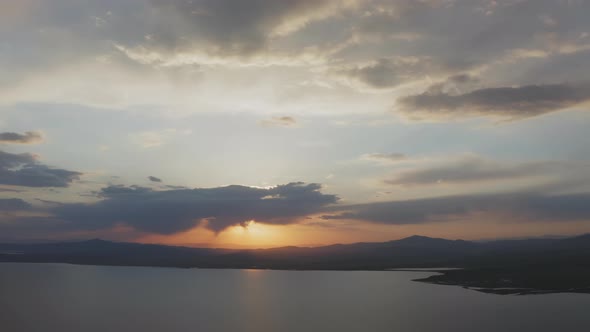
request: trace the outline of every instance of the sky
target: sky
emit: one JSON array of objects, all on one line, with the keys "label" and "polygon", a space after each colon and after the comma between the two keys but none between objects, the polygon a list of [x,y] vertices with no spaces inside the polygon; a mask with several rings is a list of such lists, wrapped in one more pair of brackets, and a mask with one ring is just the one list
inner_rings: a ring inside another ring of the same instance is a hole
[{"label": "sky", "polygon": [[416,234],[427,236],[473,240],[590,233],[590,25],[588,0],[70,0],[21,0],[0,2],[0,242],[56,241],[101,238],[110,240],[212,247],[253,248],[392,240]]}]

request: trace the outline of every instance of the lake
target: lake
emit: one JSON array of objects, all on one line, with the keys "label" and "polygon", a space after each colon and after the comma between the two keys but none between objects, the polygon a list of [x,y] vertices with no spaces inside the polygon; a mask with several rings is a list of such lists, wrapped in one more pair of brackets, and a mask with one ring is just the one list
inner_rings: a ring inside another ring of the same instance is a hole
[{"label": "lake", "polygon": [[0,330],[8,332],[46,331],[141,331],[268,332],[359,331],[363,332],[460,331],[536,331],[590,331],[590,294],[558,294],[523,296],[503,296],[476,292],[459,287],[426,284],[410,281],[433,274],[429,272],[373,271],[293,271],[188,269],[133,267],[82,266],[64,264],[0,263]]}]

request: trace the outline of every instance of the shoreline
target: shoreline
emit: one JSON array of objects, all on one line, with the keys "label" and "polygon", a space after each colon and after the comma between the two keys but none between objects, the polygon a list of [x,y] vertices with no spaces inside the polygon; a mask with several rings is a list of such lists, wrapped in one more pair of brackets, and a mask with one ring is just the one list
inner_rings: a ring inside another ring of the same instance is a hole
[{"label": "shoreline", "polygon": [[523,267],[519,268],[470,268],[455,270],[437,271],[439,274],[413,280],[413,281],[445,286],[456,286],[483,293],[499,295],[536,295],[566,293],[590,294],[590,268],[577,266],[567,267],[560,267],[559,271],[553,267],[548,266],[542,268],[538,267],[532,268]]}]

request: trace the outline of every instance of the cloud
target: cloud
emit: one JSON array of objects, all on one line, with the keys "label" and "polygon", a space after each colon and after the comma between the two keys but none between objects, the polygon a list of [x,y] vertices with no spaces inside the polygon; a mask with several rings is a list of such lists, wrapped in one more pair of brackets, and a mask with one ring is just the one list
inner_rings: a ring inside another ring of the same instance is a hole
[{"label": "cloud", "polygon": [[512,180],[550,174],[552,172],[563,170],[563,165],[553,162],[528,162],[518,163],[498,162],[483,158],[476,155],[468,155],[452,160],[448,160],[424,167],[407,170],[399,172],[395,177],[385,180],[385,183],[393,185],[412,186],[442,184],[458,184],[491,181]]},{"label": "cloud", "polygon": [[503,87],[479,89],[464,94],[454,95],[447,93],[425,93],[417,95],[403,97],[398,100],[398,105],[402,108],[398,111],[408,118],[417,120],[432,119],[458,118],[478,116],[490,116],[514,120],[532,117],[569,108],[590,101],[590,83],[573,84],[563,83],[562,84],[532,85],[513,87]]},{"label": "cloud", "polygon": [[346,65],[339,68],[332,69],[333,74],[360,82],[369,87],[378,89],[391,88],[407,82],[423,79],[428,75],[439,74],[445,72],[444,70],[433,63],[430,59],[417,57],[403,57],[383,58],[362,64],[354,65]]},{"label": "cloud", "polygon": [[0,143],[15,144],[31,144],[41,142],[43,139],[42,135],[38,132],[29,131],[24,134],[22,134],[11,132],[4,132],[0,133]]},{"label": "cloud", "polygon": [[242,225],[251,220],[261,223],[274,224],[287,224],[294,223],[305,216],[319,212],[324,206],[337,202],[337,196],[320,193],[321,186],[317,184],[290,183],[270,188],[258,188],[235,185],[225,187],[155,191],[149,188],[136,186],[111,186],[102,189],[100,193],[102,200],[92,204],[63,204],[52,211],[58,219],[70,222],[72,226],[89,229],[104,229],[119,224],[130,226],[141,231],[162,234],[172,234],[188,230],[202,223],[208,228],[216,232],[220,232],[231,226]]},{"label": "cloud", "polygon": [[[586,1],[557,1],[549,0],[527,1],[439,1],[403,1],[371,1],[355,28],[359,35],[370,40],[375,38],[382,43],[391,41],[391,36],[415,36],[411,43],[394,43],[401,49],[410,49],[415,54],[427,54],[436,57],[438,63],[459,69],[473,68],[491,63],[519,49],[534,50],[536,54],[542,53],[550,54],[561,50],[556,46],[576,35],[578,47],[588,42],[577,38],[579,34],[588,29],[588,24],[579,12],[590,9],[590,4]],[[550,13],[552,21],[560,23],[549,27],[540,18]],[[545,38],[546,34],[555,37]]]},{"label": "cloud", "polygon": [[146,31],[147,38],[136,44],[146,50],[170,52],[190,52],[203,49],[206,54],[218,56],[235,56],[246,57],[265,51],[270,41],[275,38],[291,34],[313,21],[324,19],[337,13],[339,9],[351,6],[356,1],[318,0],[269,1],[261,0],[243,0],[238,2],[230,0],[197,0],[193,1],[175,0],[155,0],[151,2],[153,14],[149,17],[155,24],[150,25]]},{"label": "cloud", "polygon": [[52,168],[43,164],[39,163],[34,155],[26,153],[22,154],[11,154],[0,150],[0,184],[9,185],[31,187],[68,187],[74,180],[78,180],[82,173],[58,168]]},{"label": "cloud", "polygon": [[7,211],[18,211],[27,210],[31,208],[30,204],[21,199],[13,198],[9,199],[0,199],[0,212]]},{"label": "cloud", "polygon": [[[301,47],[273,47],[277,40],[282,40],[303,29],[310,24],[335,16],[343,10],[354,7],[358,0],[300,0],[282,1],[248,0],[237,1],[229,0],[135,0],[131,1],[93,0],[74,2],[67,0],[55,0],[50,3],[39,1],[27,1],[27,5],[17,6],[0,3],[0,18],[4,32],[3,39],[9,47],[3,49],[0,65],[7,68],[0,79],[0,85],[22,93],[31,86],[50,84],[41,75],[49,71],[69,74],[72,62],[78,64],[74,72],[88,71],[111,83],[110,89],[91,95],[72,98],[95,105],[98,100],[126,98],[111,91],[120,85],[120,79],[138,82],[155,73],[151,69],[157,68],[157,73],[173,71],[172,67],[183,66],[183,70],[176,71],[179,76],[186,76],[189,67],[197,67],[203,63],[216,65],[229,63],[224,59],[245,63],[258,57],[280,63],[304,62],[309,65],[309,61],[292,61],[304,53],[312,57],[323,57],[322,52],[315,54],[316,49],[307,49],[302,53]],[[59,87],[71,89],[71,83],[64,79]],[[73,84],[88,87],[88,83],[75,81]],[[153,83],[151,87],[161,89],[162,85]],[[7,95],[15,99],[14,92]],[[37,99],[45,97],[43,92]],[[34,57],[41,53],[44,57]]]},{"label": "cloud", "polygon": [[8,192],[19,193],[24,191],[16,189],[10,188],[0,188],[0,192]]},{"label": "cloud", "polygon": [[458,73],[448,77],[442,81],[431,84],[427,87],[425,93],[432,94],[447,94],[454,95],[461,94],[467,90],[474,90],[478,88],[478,83],[480,83],[480,78],[471,74],[467,73]]},{"label": "cloud", "polygon": [[396,162],[406,160],[408,159],[408,156],[402,153],[371,153],[369,154],[365,154],[361,156],[361,159],[364,160],[380,162]]},{"label": "cloud", "polygon": [[161,182],[163,181],[159,178],[152,176],[148,176],[148,179],[153,182]]},{"label": "cloud", "polygon": [[298,121],[294,118],[290,116],[281,116],[279,117],[273,117],[270,119],[262,120],[258,123],[264,127],[291,127],[296,125]]},{"label": "cloud", "polygon": [[[217,90],[217,81],[224,78],[237,86],[232,92],[250,90],[266,94],[265,101],[289,89],[303,95],[307,90],[290,87],[294,81],[314,81],[319,73],[336,72],[351,83],[375,89],[390,89],[411,81],[434,79],[457,72],[489,70],[487,77],[496,85],[525,84],[548,81],[531,79],[520,61],[548,59],[554,56],[579,52],[590,44],[590,39],[585,36],[590,27],[583,15],[589,9],[587,1],[502,1],[489,11],[483,1],[294,0],[287,1],[247,0],[183,0],[83,1],[55,0],[50,3],[38,1],[17,11],[3,8],[2,22],[7,26],[6,44],[0,64],[5,70],[0,80],[8,89],[3,89],[0,98],[6,104],[38,102],[78,103],[118,109],[137,106],[191,112],[214,108],[219,104],[219,93],[209,93],[208,86]],[[232,79],[246,75],[251,78],[250,66],[262,67],[270,73],[277,66],[300,66],[283,72],[257,75],[257,82],[274,84],[271,89],[252,89],[249,79]],[[587,66],[558,65],[548,66],[541,63],[542,67],[574,72],[567,80],[581,80],[588,76]],[[306,109],[346,109],[325,98],[326,92],[314,92],[322,96]],[[335,75],[325,75],[322,79],[326,85],[333,85],[334,101],[341,100],[350,90],[329,80]],[[518,63],[502,73],[493,69],[507,59]],[[49,89],[56,84],[47,72],[60,76],[59,89]],[[200,94],[198,106],[193,101],[195,88],[208,93]],[[556,24],[548,27],[540,18],[549,15]],[[379,100],[380,105],[370,108],[380,112],[385,101]],[[93,81],[83,80],[87,76],[99,77]],[[367,102],[380,98],[374,94]],[[99,87],[94,81],[107,82]],[[196,70],[197,75],[186,75]]]},{"label": "cloud", "polygon": [[322,218],[327,220],[340,219],[352,219],[376,223],[401,225],[408,224],[417,224],[435,222],[444,222],[467,218],[477,215],[476,219],[488,218],[503,221],[531,222],[590,221],[590,193],[582,193],[562,195],[546,195],[534,193],[504,193],[501,194],[450,196],[433,198],[363,204],[341,207],[341,213],[323,216]]}]

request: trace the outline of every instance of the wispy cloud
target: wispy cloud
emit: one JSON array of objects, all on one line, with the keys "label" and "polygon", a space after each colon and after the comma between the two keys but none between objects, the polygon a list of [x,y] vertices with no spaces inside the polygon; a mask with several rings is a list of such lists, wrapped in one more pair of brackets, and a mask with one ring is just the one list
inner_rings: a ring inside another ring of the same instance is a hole
[{"label": "wispy cloud", "polygon": [[372,161],[377,162],[397,162],[407,160],[410,158],[405,154],[401,153],[370,153],[368,154],[364,154],[359,158],[362,160]]},{"label": "wispy cloud", "polygon": [[41,132],[30,131],[23,134],[12,132],[0,132],[0,143],[11,144],[31,144],[38,143],[43,141],[43,137]]},{"label": "wispy cloud", "polygon": [[409,169],[399,171],[391,178],[384,180],[384,182],[391,185],[416,186],[443,184],[456,184],[479,183],[490,181],[514,180],[516,179],[531,178],[557,174],[567,167],[562,163],[549,161],[533,162],[500,162],[481,157],[473,154],[469,154],[458,157],[442,160],[431,160],[422,165],[418,164]]},{"label": "wispy cloud", "polygon": [[297,125],[297,121],[294,117],[288,116],[280,116],[278,117],[272,117],[272,118],[259,121],[259,124],[264,127],[292,127]]}]

